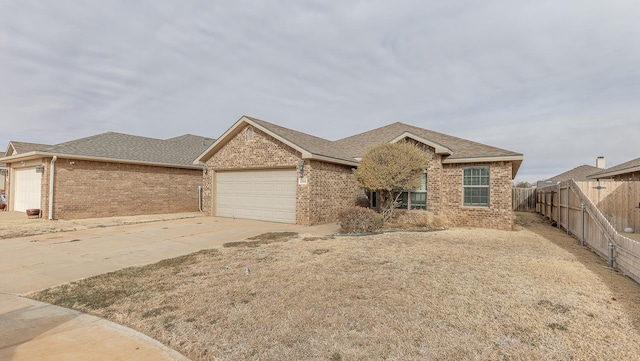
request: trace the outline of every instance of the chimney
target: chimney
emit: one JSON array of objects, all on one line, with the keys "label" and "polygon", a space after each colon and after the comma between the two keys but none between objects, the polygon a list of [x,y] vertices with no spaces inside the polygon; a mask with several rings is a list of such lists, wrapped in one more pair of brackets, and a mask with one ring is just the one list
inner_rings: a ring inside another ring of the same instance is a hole
[{"label": "chimney", "polygon": [[596,160],[596,167],[601,169],[605,169],[605,157],[603,156],[598,156]]}]

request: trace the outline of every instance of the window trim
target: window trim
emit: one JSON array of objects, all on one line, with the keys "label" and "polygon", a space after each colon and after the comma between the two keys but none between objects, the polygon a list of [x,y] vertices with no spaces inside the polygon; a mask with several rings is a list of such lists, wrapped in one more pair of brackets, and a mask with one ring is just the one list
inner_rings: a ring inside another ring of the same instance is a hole
[{"label": "window trim", "polygon": [[[485,208],[489,208],[491,203],[491,193],[490,189],[491,175],[491,167],[488,165],[484,166],[468,166],[462,168],[462,206],[464,207]],[[485,169],[487,172],[486,180],[487,178],[487,184],[479,184],[475,185],[471,184],[469,185],[465,185],[465,171],[469,169]],[[467,203],[465,197],[466,189],[486,189],[487,194],[486,197],[486,203],[477,204],[479,203]]]}]

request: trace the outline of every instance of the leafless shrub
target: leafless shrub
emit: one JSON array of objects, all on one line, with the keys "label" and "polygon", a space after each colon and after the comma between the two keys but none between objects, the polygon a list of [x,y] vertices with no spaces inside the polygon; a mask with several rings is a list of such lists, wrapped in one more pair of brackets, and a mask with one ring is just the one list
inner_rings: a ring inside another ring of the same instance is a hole
[{"label": "leafless shrub", "polygon": [[340,233],[365,233],[372,232],[382,227],[383,223],[382,216],[370,209],[362,207],[352,207],[339,212],[338,217],[338,223],[340,226]]}]

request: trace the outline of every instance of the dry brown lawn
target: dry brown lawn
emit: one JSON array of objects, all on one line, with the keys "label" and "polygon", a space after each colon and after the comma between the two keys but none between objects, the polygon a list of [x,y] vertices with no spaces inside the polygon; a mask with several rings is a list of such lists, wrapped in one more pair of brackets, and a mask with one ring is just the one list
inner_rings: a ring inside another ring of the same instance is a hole
[{"label": "dry brown lawn", "polygon": [[144,267],[130,268],[61,286],[35,294],[31,297],[97,315],[144,332],[195,360],[638,360],[640,347],[640,286],[626,277],[605,268],[606,262],[535,215],[520,214],[518,223],[523,229],[511,232],[461,228],[427,233],[391,233],[368,237],[304,238],[258,240],[172,259]]},{"label": "dry brown lawn", "polygon": [[16,212],[0,212],[0,239],[23,237],[42,234],[74,231],[95,228],[100,228],[143,223],[188,218],[192,218],[202,216],[202,214],[197,212],[147,215],[94,218],[71,220],[50,220],[41,218],[29,219],[24,213]]}]

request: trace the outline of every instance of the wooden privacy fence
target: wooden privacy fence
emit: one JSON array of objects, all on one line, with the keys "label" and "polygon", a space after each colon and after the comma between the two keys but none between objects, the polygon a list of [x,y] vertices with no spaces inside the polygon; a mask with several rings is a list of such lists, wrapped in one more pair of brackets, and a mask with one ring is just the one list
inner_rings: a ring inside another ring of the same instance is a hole
[{"label": "wooden privacy fence", "polygon": [[514,211],[527,212],[536,212],[536,205],[535,188],[512,188],[512,208]]},{"label": "wooden privacy fence", "polygon": [[590,198],[586,196],[580,187],[575,181],[571,180],[552,186],[537,189],[536,195],[537,203],[537,212],[556,222],[559,228],[564,228],[567,233],[579,239],[582,245],[587,245],[601,256],[609,261],[609,266],[618,269],[640,284],[640,243],[619,234]]},{"label": "wooden privacy fence", "polygon": [[640,182],[636,181],[582,181],[576,183],[582,191],[596,206],[618,232],[623,231],[627,228],[631,228],[636,232],[640,232]]}]

